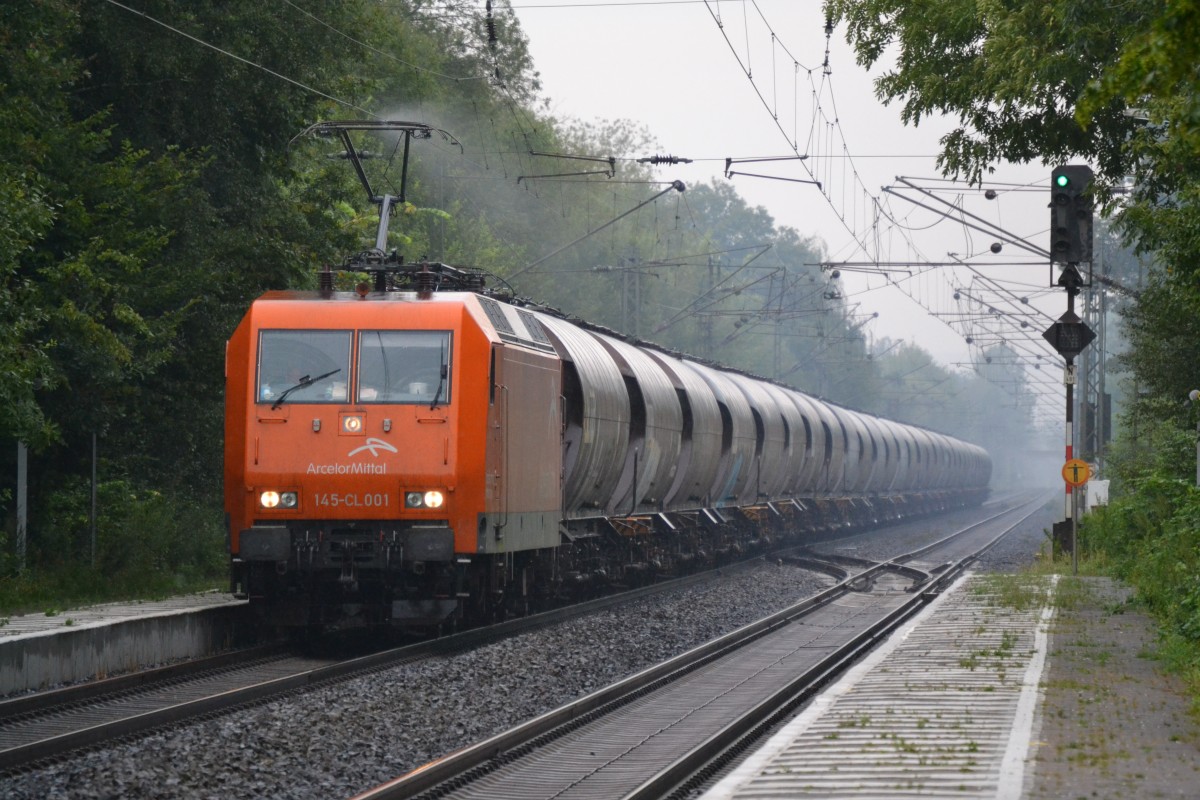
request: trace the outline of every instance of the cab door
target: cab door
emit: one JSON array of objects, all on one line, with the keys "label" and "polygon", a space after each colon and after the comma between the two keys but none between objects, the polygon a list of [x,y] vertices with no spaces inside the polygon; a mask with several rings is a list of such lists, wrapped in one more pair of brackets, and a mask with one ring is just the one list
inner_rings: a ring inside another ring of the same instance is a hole
[{"label": "cab door", "polygon": [[561,363],[555,355],[500,343],[492,345],[489,369],[490,375],[486,458],[488,519],[481,544],[486,551],[512,551],[556,546],[559,542],[558,524],[562,517],[562,432]]}]

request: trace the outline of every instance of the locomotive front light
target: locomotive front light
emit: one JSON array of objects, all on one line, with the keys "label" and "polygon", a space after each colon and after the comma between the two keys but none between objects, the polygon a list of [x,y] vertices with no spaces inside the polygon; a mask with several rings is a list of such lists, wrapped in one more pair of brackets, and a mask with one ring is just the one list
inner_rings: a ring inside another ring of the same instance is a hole
[{"label": "locomotive front light", "polygon": [[405,507],[411,509],[435,509],[440,508],[444,505],[445,499],[443,492],[439,490],[431,490],[427,491],[409,491],[405,493],[404,498]]},{"label": "locomotive front light", "polygon": [[345,415],[342,419],[342,429],[344,433],[351,434],[361,434],[364,426],[363,417],[358,415]]},{"label": "locomotive front light", "polygon": [[260,506],[265,509],[294,509],[298,508],[298,493],[294,491],[287,491],[265,490],[260,493],[259,500]]}]

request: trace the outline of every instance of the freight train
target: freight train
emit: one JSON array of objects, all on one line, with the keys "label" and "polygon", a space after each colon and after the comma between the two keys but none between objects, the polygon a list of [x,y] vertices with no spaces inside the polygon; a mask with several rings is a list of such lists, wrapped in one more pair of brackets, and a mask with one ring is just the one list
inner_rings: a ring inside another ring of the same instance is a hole
[{"label": "freight train", "polygon": [[992,466],[983,448],[937,433],[843,408],[782,385],[640,342],[484,288],[483,273],[439,264],[411,264],[378,248],[356,268],[372,276],[353,291],[335,291],[332,272],[324,272],[317,291],[271,291],[255,301],[228,341],[226,358],[225,488],[232,588],[274,624],[308,629],[356,626],[441,626],[523,613],[616,586],[639,584],[850,526],[881,523],[983,501]]},{"label": "freight train", "polygon": [[[635,584],[820,531],[901,518],[983,500],[991,461],[982,448],[934,432],[838,407],[778,384],[637,343],[534,307],[524,307],[474,291],[394,290],[271,292],[254,302],[227,347],[226,495],[234,592],[248,597],[276,623],[305,627],[388,623],[422,625],[521,611],[606,585]],[[427,281],[460,271],[441,265],[421,265]]]}]

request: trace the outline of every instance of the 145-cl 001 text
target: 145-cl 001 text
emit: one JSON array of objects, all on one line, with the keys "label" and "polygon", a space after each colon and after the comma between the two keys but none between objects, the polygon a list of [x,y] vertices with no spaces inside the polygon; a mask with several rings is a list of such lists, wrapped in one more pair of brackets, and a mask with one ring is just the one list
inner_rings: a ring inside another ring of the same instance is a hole
[{"label": "145-cl 001 text", "polygon": [[364,494],[348,493],[344,494],[332,493],[319,493],[314,496],[317,507],[345,507],[376,508],[389,506],[391,498],[386,493],[368,493]]}]

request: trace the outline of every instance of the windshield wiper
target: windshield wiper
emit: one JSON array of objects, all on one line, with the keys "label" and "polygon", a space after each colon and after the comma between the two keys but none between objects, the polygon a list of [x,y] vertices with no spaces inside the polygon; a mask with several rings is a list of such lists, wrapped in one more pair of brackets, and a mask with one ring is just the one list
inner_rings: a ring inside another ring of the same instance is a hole
[{"label": "windshield wiper", "polygon": [[434,410],[438,406],[438,401],[442,394],[448,374],[448,367],[444,342],[441,352],[440,376],[439,382],[430,406],[430,410]]},{"label": "windshield wiper", "polygon": [[307,375],[301,378],[297,384],[283,391],[271,406],[271,410],[275,410],[282,404],[289,394],[298,389],[305,388],[310,386],[341,371],[339,368],[313,378]]}]

